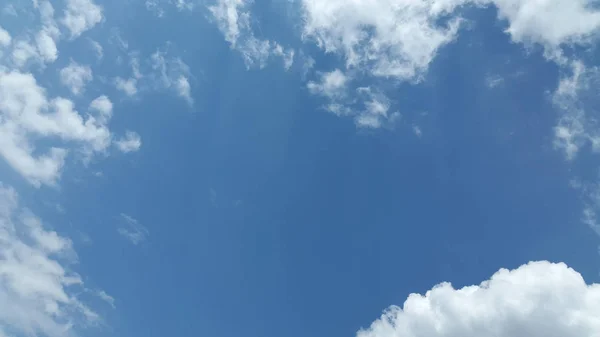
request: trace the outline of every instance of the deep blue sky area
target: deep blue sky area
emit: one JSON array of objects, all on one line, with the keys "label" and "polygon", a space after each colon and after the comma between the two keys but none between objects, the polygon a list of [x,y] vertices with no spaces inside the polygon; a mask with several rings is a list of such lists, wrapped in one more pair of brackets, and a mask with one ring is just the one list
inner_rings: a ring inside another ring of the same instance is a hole
[{"label": "deep blue sky area", "polygon": [[[355,335],[359,329],[368,327],[389,305],[402,305],[410,293],[424,293],[440,282],[451,282],[455,288],[481,283],[501,268],[514,269],[530,261],[566,262],[590,283],[598,281],[598,237],[583,221],[583,209],[590,205],[588,190],[573,188],[574,178],[591,183],[597,179],[598,160],[586,142],[575,160],[567,160],[555,141],[557,126],[563,113],[551,98],[566,71],[555,61],[548,58],[541,43],[526,47],[506,32],[511,20],[497,20],[497,7],[457,9],[466,20],[453,42],[440,46],[420,80],[378,79],[367,70],[353,72],[352,88],[379,86],[401,117],[380,128],[360,128],[351,116],[338,116],[326,109],[329,97],[311,92],[306,84],[335,69],[345,69],[345,53],[325,52],[303,34],[303,1],[240,1],[251,14],[249,31],[242,26],[237,48],[224,38],[223,29],[207,8],[220,1],[199,2],[191,9],[178,10],[174,2],[101,2],[104,20],[76,40],[60,39],[58,60],[44,69],[32,71],[49,96],[69,96],[69,88],[60,84],[58,72],[72,61],[91,65],[95,75],[83,94],[72,98],[82,115],[91,100],[104,93],[114,104],[110,128],[116,138],[131,129],[141,136],[141,147],[126,154],[112,149],[85,162],[72,149],[56,186],[33,187],[7,160],[0,161],[0,180],[18,190],[22,206],[31,208],[49,228],[71,239],[79,260],[65,269],[79,273],[88,288],[78,293],[102,318],[102,324],[82,324],[77,333],[82,336],[342,337]],[[294,64],[286,71],[282,59],[272,55],[262,67],[244,63],[242,39],[269,39],[295,51]],[[166,76],[185,74],[189,82],[193,104],[178,97],[149,60],[158,49],[168,59]],[[130,78],[135,58],[141,63],[137,94],[129,95],[115,85],[116,77]],[[115,299],[115,308],[101,304],[93,289],[101,289]],[[90,39],[103,43],[103,57],[97,59],[89,47]],[[122,229],[136,230],[143,237],[138,243],[128,240]],[[1,20],[0,25],[10,32],[18,23]],[[314,61],[314,68],[302,68],[309,55]],[[0,337],[5,322],[0,309]],[[409,334],[420,337],[451,336]],[[164,10],[159,18],[155,7]]]}]

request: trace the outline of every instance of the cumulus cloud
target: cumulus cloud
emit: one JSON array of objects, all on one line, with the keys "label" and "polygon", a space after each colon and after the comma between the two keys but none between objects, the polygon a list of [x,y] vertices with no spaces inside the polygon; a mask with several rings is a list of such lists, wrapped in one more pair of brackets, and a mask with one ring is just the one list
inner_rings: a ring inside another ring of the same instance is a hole
[{"label": "cumulus cloud", "polygon": [[67,0],[67,5],[62,18],[61,23],[69,30],[71,38],[76,38],[99,23],[103,20],[103,9],[91,0]]},{"label": "cumulus cloud", "polygon": [[522,336],[543,337],[597,336],[600,326],[600,284],[587,284],[580,274],[561,263],[557,264],[543,261],[529,263],[514,270],[501,269],[488,280],[479,285],[455,289],[448,283],[439,284],[424,295],[412,294],[407,298],[402,307],[392,306],[368,328],[358,332],[356,337],[452,337],[456,336],[469,337],[489,336],[504,337]]},{"label": "cumulus cloud", "polygon": [[9,336],[13,335],[58,337],[72,335],[76,326],[85,325],[98,320],[99,316],[76,296],[84,286],[80,276],[69,271],[77,256],[70,240],[44,227],[40,219],[28,210],[19,207],[17,193],[11,188],[0,183],[0,333]]},{"label": "cumulus cloud", "polygon": [[564,44],[587,44],[591,42],[592,34],[597,32],[600,27],[600,12],[593,9],[589,0],[555,0],[551,1],[511,0],[492,0],[498,10],[499,19],[507,19],[509,26],[506,31],[514,41],[528,44],[533,43],[539,44],[547,48],[548,56],[555,59],[560,58],[560,47]]},{"label": "cumulus cloud", "polygon": [[90,106],[89,110],[99,112],[101,117],[107,120],[112,116],[113,103],[104,95],[103,95],[96,98],[90,103]]},{"label": "cumulus cloud", "polygon": [[136,133],[131,131],[127,131],[124,137],[116,141],[115,140],[115,144],[120,151],[126,153],[138,151],[142,144],[140,135]]},{"label": "cumulus cloud", "polygon": [[[32,74],[15,71],[9,72],[0,72],[0,138],[0,155],[6,160],[9,165],[35,186],[43,184],[54,185],[59,177],[67,154],[70,148],[78,149],[88,154],[104,151],[110,144],[111,134],[106,124],[107,119],[102,119],[91,116],[84,118],[75,110],[73,102],[62,97],[48,98],[44,89],[38,85]],[[60,148],[56,145],[45,150],[36,147],[38,139],[51,139],[63,141]]]},{"label": "cumulus cloud", "polygon": [[61,83],[65,86],[69,88],[74,95],[79,95],[84,89],[87,83],[93,79],[92,71],[90,67],[86,65],[81,65],[73,61],[71,61],[69,65],[64,68],[60,70],[60,77]]},{"label": "cumulus cloud", "polygon": [[465,1],[455,1],[369,0],[348,1],[338,0],[329,1],[303,0],[302,5],[305,19],[304,34],[306,39],[314,40],[318,46],[329,52],[342,54],[345,58],[347,68],[355,68],[380,77],[393,77],[405,80],[419,79],[426,70],[439,48],[454,40],[461,20],[454,18],[444,25],[439,25],[438,20],[451,12]]},{"label": "cumulus cloud", "polygon": [[284,51],[283,47],[276,42],[265,39],[260,39],[256,37],[252,29],[250,21],[250,7],[253,1],[243,0],[217,0],[215,4],[208,7],[216,23],[220,30],[224,35],[225,39],[231,46],[231,48],[238,50],[241,54],[248,69],[249,68],[256,67],[261,68],[265,67],[268,60],[271,56],[281,57],[284,61],[284,68],[289,69],[293,62],[294,51],[291,49]]},{"label": "cumulus cloud", "polygon": [[125,222],[125,226],[119,228],[118,233],[130,241],[135,245],[137,245],[142,242],[146,240],[149,234],[147,228],[142,225],[134,218],[126,214],[122,213],[120,218]]},{"label": "cumulus cloud", "polygon": [[[324,1],[314,0],[301,0],[303,15],[303,36],[306,42],[313,41],[326,53],[336,53],[345,59],[345,73],[352,73],[353,77],[362,78],[377,77],[412,82],[421,80],[440,49],[457,38],[462,19],[456,10],[465,6],[495,6],[498,11],[498,19],[507,23],[506,32],[514,42],[526,45],[539,45],[543,47],[547,58],[566,68],[571,68],[574,61],[565,56],[563,47],[571,45],[590,45],[600,26],[600,13],[590,5],[588,0],[543,0],[539,1],[525,0],[441,0],[423,1],[401,0],[359,0],[350,2],[341,0]],[[571,140],[579,137],[574,128],[559,126],[556,133],[565,147],[572,153],[576,147]],[[228,17],[230,37],[238,35],[240,30],[230,23],[241,21],[236,15]],[[339,104],[332,101],[332,107],[339,110]],[[495,81],[487,84],[494,85],[499,82]],[[566,118],[573,119],[573,113]]]}]

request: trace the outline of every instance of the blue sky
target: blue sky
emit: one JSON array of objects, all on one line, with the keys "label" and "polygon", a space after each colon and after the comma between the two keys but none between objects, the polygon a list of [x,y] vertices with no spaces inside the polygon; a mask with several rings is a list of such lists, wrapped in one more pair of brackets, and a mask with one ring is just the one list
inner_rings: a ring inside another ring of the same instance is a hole
[{"label": "blue sky", "polygon": [[308,336],[404,337],[499,336],[596,336],[600,330],[599,239],[600,184],[599,171],[600,130],[597,123],[598,41],[600,15],[588,0],[280,0],[148,0],[111,2],[98,0],[14,1],[0,5],[0,337],[43,336]]}]

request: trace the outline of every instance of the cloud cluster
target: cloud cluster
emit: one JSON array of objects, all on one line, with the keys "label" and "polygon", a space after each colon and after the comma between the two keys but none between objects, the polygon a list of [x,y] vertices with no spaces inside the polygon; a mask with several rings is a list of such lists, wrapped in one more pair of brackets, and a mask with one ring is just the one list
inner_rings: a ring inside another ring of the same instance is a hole
[{"label": "cloud cluster", "polygon": [[[49,98],[44,89],[40,87],[32,74],[15,71],[7,72],[0,71],[0,113],[2,117],[0,121],[0,155],[18,172],[29,181],[36,186],[43,184],[54,185],[59,176],[70,146],[74,146],[88,155],[103,151],[111,144],[111,134],[107,125],[111,113],[105,112],[100,115],[90,114],[85,118],[76,111],[73,102],[61,97]],[[39,143],[38,139],[47,139],[50,138],[60,139],[64,143],[63,147],[53,145],[49,147]]]},{"label": "cloud cluster", "polygon": [[[33,7],[39,16],[39,26],[33,29],[34,33],[19,33],[17,38],[12,37],[10,32],[0,27],[0,155],[14,169],[34,186],[55,185],[60,177],[66,159],[69,153],[78,153],[85,163],[99,153],[105,153],[112,141],[112,134],[109,127],[113,107],[108,97],[102,95],[92,101],[88,109],[83,114],[77,111],[76,105],[72,99],[52,95],[37,82],[36,75],[46,69],[45,65],[54,62],[59,56],[57,45],[62,35],[58,21],[70,32],[71,40],[76,38],[99,23],[103,20],[102,8],[90,0],[67,0],[62,15],[57,22],[53,4],[46,0],[33,1]],[[86,86],[94,79],[91,67],[72,61],[58,72],[60,83],[69,89],[70,93],[75,96],[82,96]],[[37,64],[37,73],[28,68]]]},{"label": "cloud cluster", "polygon": [[28,210],[19,207],[17,193],[11,188],[0,183],[0,336],[22,335],[27,336],[41,335],[50,337],[69,336],[77,326],[90,324],[99,321],[99,316],[77,297],[76,293],[85,288],[79,275],[69,272],[69,264],[76,261],[77,256],[73,250],[71,241],[44,227],[40,220]]},{"label": "cloud cluster", "polygon": [[[412,82],[421,80],[440,49],[457,38],[463,19],[457,10],[466,6],[476,7],[495,6],[498,11],[498,19],[507,23],[506,32],[514,42],[529,46],[538,45],[543,48],[547,58],[568,70],[580,66],[580,61],[565,55],[564,47],[589,45],[600,26],[600,13],[591,6],[589,0],[441,0],[423,1],[401,0],[360,0],[348,2],[341,0],[324,1],[314,0],[301,0],[304,16],[303,35],[306,41],[313,41],[326,52],[341,55],[345,61],[345,69],[341,69],[342,73],[360,78],[371,77]],[[557,131],[557,143],[564,144],[578,130],[566,128],[563,124]],[[573,157],[574,146],[567,145],[567,156]],[[334,100],[327,104],[340,110],[340,103]],[[360,112],[344,106],[356,119]],[[572,113],[567,119],[575,119]],[[357,90],[349,86],[347,90]]]},{"label": "cloud cluster", "polygon": [[529,263],[514,270],[501,269],[488,280],[479,285],[455,289],[448,283],[439,284],[424,295],[411,294],[402,307],[392,306],[368,328],[358,332],[356,337],[475,337],[484,336],[507,337],[521,336],[542,337],[597,337],[600,329],[600,284],[588,285],[579,273],[561,263],[557,264],[544,261]]}]

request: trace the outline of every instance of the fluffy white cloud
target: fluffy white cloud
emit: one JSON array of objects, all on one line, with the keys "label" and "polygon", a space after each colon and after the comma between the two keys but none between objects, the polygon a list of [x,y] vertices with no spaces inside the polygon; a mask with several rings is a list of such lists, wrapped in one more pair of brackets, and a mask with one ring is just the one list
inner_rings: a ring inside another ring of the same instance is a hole
[{"label": "fluffy white cloud", "polygon": [[[74,147],[89,155],[95,152],[103,152],[110,144],[111,134],[106,125],[107,120],[89,115],[85,120],[74,108],[73,102],[60,97],[49,99],[44,89],[38,85],[32,74],[13,71],[11,72],[0,72],[0,137],[0,155],[17,171],[30,182],[36,186],[43,184],[53,185],[60,176],[60,172],[69,149]],[[51,147],[45,151],[36,147],[39,141],[44,139],[55,139],[62,140],[65,147]]]},{"label": "fluffy white cloud", "polygon": [[121,216],[122,220],[125,222],[126,226],[118,228],[118,233],[130,241],[135,245],[137,245],[142,242],[146,240],[149,234],[148,230],[134,218],[126,214],[122,213]]},{"label": "fluffy white cloud", "polygon": [[555,58],[561,52],[557,49],[564,44],[586,44],[591,42],[590,38],[592,34],[597,32],[600,27],[600,12],[594,9],[590,0],[492,0],[498,10],[499,19],[507,19],[509,26],[507,31],[515,42],[530,43],[537,43],[547,48],[548,56]]},{"label": "fluffy white cloud", "polygon": [[[334,0],[329,1],[311,0],[302,0],[303,19],[303,35],[306,41],[313,41],[326,52],[340,54],[345,60],[345,73],[352,72],[352,76],[393,78],[404,81],[419,81],[428,68],[440,48],[454,40],[463,19],[456,14],[456,9],[462,6],[495,6],[498,10],[498,18],[507,24],[506,31],[514,42],[530,45],[537,44],[543,46],[547,58],[569,68],[573,61],[564,56],[562,47],[568,45],[584,45],[590,43],[600,27],[600,12],[591,5],[589,0],[441,0],[423,1],[401,0],[358,0],[354,1]],[[576,147],[570,139],[579,137],[573,127],[567,128],[560,126],[557,130],[557,135],[572,153]],[[226,21],[231,37],[245,25],[231,23],[246,22],[233,15]],[[332,110],[347,112],[336,102],[331,102]],[[574,118],[572,113],[567,118]]]},{"label": "fluffy white cloud", "polygon": [[72,273],[69,265],[77,259],[70,240],[59,235],[55,232],[45,229],[41,221],[27,209],[19,209],[17,194],[14,190],[0,183],[0,335],[11,336],[41,336],[56,337],[72,335],[74,329],[79,325],[96,321],[100,318],[76,296],[84,286],[79,275]]},{"label": "fluffy white cloud", "polygon": [[442,26],[437,23],[440,18],[452,12],[454,8],[466,1],[423,1],[401,0],[360,0],[348,2],[341,0],[326,1],[314,0],[302,0],[305,20],[304,35],[307,39],[313,39],[322,48],[328,52],[335,52],[344,55],[347,68],[355,68],[381,77],[393,77],[405,80],[418,79],[427,69],[438,49],[454,39],[458,30],[460,21],[456,18],[451,18],[447,24]]},{"label": "fluffy white cloud", "polygon": [[409,296],[402,307],[392,306],[368,328],[358,332],[357,337],[477,337],[484,336],[507,337],[521,336],[542,337],[596,337],[600,329],[600,285],[594,284],[588,285],[579,273],[563,264],[544,262],[531,262],[514,270],[501,269],[488,280],[478,285],[455,290],[449,283],[443,283],[433,288],[424,295],[414,294]]},{"label": "fluffy white cloud", "polygon": [[74,95],[79,95],[84,89],[88,82],[90,82],[93,78],[92,71],[90,67],[86,65],[81,65],[73,61],[71,61],[69,65],[64,68],[60,70],[60,77],[61,83],[65,86],[69,88]]},{"label": "fluffy white cloud", "polygon": [[99,119],[109,120],[112,117],[113,105],[109,98],[104,95],[102,95],[93,100],[90,104],[89,110],[98,112],[100,117]]},{"label": "fluffy white cloud", "polygon": [[69,31],[72,38],[76,38],[86,31],[92,28],[103,20],[103,12],[102,7],[98,6],[91,0],[67,0],[67,5],[62,18],[61,22]]},{"label": "fluffy white cloud", "polygon": [[126,153],[138,151],[142,144],[140,135],[136,133],[131,131],[127,131],[124,137],[116,141],[115,140],[115,144],[120,151]]}]

